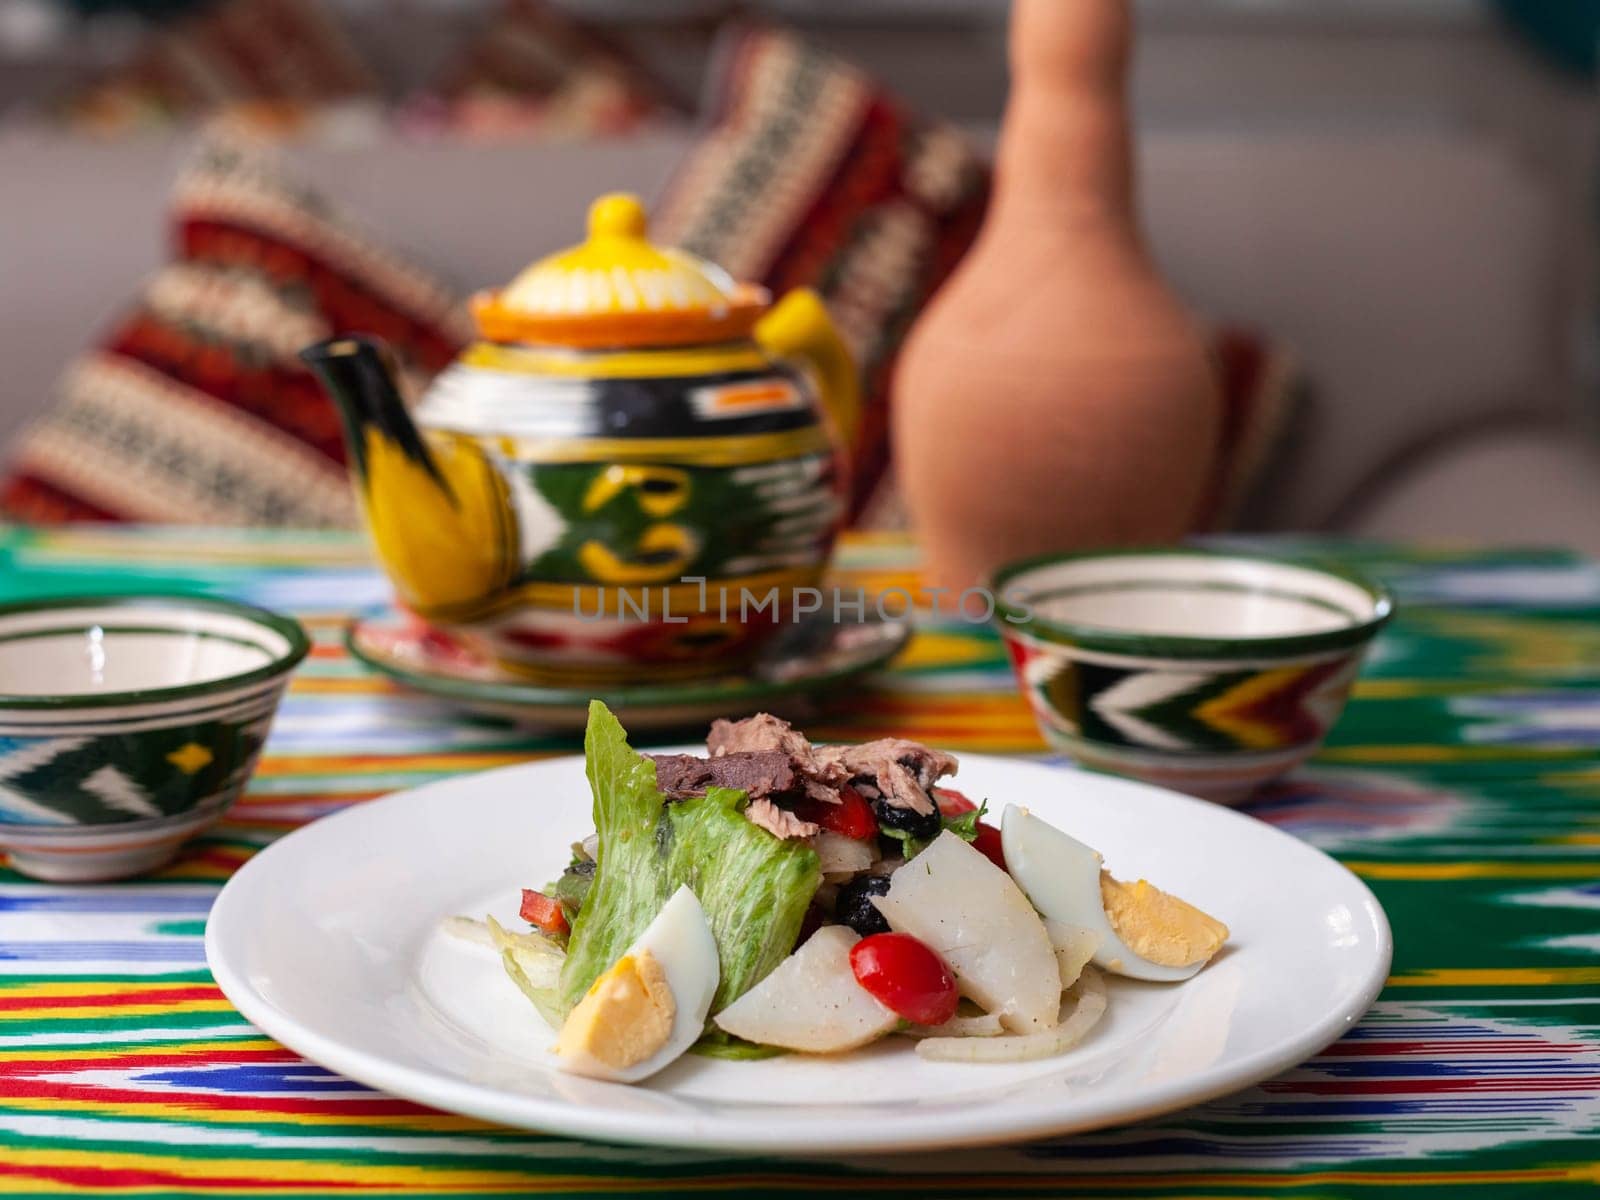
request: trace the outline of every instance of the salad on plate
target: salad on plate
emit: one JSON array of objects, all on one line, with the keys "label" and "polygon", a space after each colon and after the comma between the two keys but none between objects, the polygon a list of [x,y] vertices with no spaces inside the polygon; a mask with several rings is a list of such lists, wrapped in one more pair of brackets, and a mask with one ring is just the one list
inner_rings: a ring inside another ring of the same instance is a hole
[{"label": "salad on plate", "polygon": [[599,702],[592,703],[584,748],[596,830],[573,847],[571,862],[558,878],[522,894],[524,929],[453,917],[453,930],[497,949],[507,974],[554,1030],[554,1060],[564,1071],[627,1083],[643,1081],[689,1051],[731,1058],[843,1053],[891,1036],[909,1036],[924,1059],[978,1062],[1023,1061],[1062,1053],[1084,1039],[1107,1009],[1106,973],[1168,984],[1191,978],[1215,956],[1230,936],[1225,923],[1141,879],[1129,884],[1109,874],[1096,851],[1009,801],[993,825],[987,798],[976,802],[943,782],[958,772],[955,757],[906,740],[884,739],[857,745],[813,745],[788,723],[769,715],[713,723],[704,755],[636,753],[617,719]]}]

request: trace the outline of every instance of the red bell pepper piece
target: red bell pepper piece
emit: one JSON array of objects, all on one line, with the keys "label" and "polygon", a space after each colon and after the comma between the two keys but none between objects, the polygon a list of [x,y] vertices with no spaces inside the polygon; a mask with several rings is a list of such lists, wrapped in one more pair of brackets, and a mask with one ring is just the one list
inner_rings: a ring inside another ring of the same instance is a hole
[{"label": "red bell pepper piece", "polygon": [[523,889],[520,910],[521,917],[540,930],[549,934],[563,936],[569,933],[570,927],[561,905],[558,901],[534,889]]}]

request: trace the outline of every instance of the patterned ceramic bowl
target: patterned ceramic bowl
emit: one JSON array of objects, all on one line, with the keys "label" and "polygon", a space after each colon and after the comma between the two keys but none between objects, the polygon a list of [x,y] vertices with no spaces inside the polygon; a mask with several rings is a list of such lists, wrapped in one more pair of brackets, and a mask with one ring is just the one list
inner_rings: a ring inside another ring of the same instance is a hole
[{"label": "patterned ceramic bowl", "polygon": [[17,871],[39,878],[62,881],[102,880],[133,875],[158,867],[173,857],[184,840],[218,819],[240,792],[254,766],[289,675],[310,647],[297,622],[250,606],[192,596],[71,597],[0,606],[0,845]]},{"label": "patterned ceramic bowl", "polygon": [[990,584],[997,598],[996,618],[1009,647],[1022,688],[1048,741],[1085,765],[1154,782],[1225,803],[1239,803],[1261,784],[1286,772],[1314,753],[1340,714],[1369,642],[1392,613],[1392,600],[1382,588],[1349,572],[1239,554],[1183,549],[1053,555],[1021,561],[999,570]]}]

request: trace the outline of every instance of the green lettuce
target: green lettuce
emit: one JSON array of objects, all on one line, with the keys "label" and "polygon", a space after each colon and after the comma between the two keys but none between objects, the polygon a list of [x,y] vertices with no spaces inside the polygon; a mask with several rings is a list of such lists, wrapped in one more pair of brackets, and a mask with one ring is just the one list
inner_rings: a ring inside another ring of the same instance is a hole
[{"label": "green lettuce", "polygon": [[713,1028],[690,1050],[704,1057],[738,1061],[753,1061],[786,1056],[791,1052],[783,1048],[753,1043]]},{"label": "green lettuce", "polygon": [[719,949],[722,976],[711,1010],[717,1012],[750,989],[792,952],[808,907],[821,881],[819,857],[804,843],[779,839],[744,817],[745,793],[712,787],[706,795],[666,806],[665,833],[658,832],[658,850],[664,845],[669,894],[686,883],[701,901]]},{"label": "green lettuce", "polygon": [[[792,951],[808,906],[821,880],[818,857],[807,845],[775,838],[744,817],[744,793],[713,787],[705,796],[669,803],[656,786],[654,764],[633,751],[620,724],[602,703],[591,702],[585,747],[599,845],[594,876],[572,928],[558,986],[561,1010],[568,1013],[598,977],[625,952],[681,884],[693,889],[705,912],[719,950],[721,978],[711,1011],[718,1011],[762,979]],[[726,1045],[728,1039],[714,1035],[707,1040]]]},{"label": "green lettuce", "polygon": [[591,861],[575,859],[558,879],[543,889],[546,895],[560,904],[570,926],[581,910],[594,877],[594,865]]},{"label": "green lettuce", "polygon": [[951,832],[969,843],[976,839],[978,822],[987,814],[987,804],[984,800],[977,808],[953,817],[949,816],[942,817],[943,830]]}]

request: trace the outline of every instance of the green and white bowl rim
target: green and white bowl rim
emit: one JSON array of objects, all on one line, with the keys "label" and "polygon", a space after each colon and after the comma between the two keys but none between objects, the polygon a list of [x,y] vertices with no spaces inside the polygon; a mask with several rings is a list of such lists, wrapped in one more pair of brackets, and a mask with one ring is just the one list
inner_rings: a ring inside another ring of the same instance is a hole
[{"label": "green and white bowl rim", "polygon": [[[201,595],[161,592],[60,595],[0,605],[0,623],[8,617],[75,608],[179,609],[191,608],[234,616],[267,628],[285,639],[288,647],[269,662],[251,670],[190,683],[111,692],[52,695],[0,693],[0,710],[31,711],[94,709],[151,704],[204,696],[271,681],[292,671],[309,653],[312,641],[295,619],[243,602]],[[61,632],[71,632],[72,627],[62,626]]]},{"label": "green and white bowl rim", "polygon": [[[1359,647],[1371,639],[1394,615],[1394,600],[1389,590],[1369,577],[1342,564],[1315,559],[1197,546],[1155,546],[1047,553],[1012,561],[993,571],[984,583],[995,599],[995,624],[1004,631],[1015,631],[1041,641],[1110,653],[1152,657],[1223,660],[1311,654]],[[1099,559],[1160,557],[1231,561],[1308,571],[1332,577],[1362,590],[1373,600],[1372,616],[1338,628],[1311,633],[1229,637],[1141,633],[1032,616],[1004,599],[1005,590],[1028,572],[1058,564]]]}]

